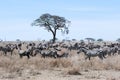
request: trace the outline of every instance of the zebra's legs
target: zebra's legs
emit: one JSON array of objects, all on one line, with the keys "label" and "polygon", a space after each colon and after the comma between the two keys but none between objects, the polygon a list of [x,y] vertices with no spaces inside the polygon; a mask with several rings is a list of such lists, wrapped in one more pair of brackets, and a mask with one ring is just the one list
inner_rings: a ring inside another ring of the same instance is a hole
[{"label": "zebra's legs", "polygon": [[20,55],[20,59],[21,58],[24,56],[22,54],[18,54]]},{"label": "zebra's legs", "polygon": [[28,60],[30,57],[28,53],[27,56]]},{"label": "zebra's legs", "polygon": [[87,59],[88,57],[90,61],[90,56],[86,56],[85,59],[86,61]]}]

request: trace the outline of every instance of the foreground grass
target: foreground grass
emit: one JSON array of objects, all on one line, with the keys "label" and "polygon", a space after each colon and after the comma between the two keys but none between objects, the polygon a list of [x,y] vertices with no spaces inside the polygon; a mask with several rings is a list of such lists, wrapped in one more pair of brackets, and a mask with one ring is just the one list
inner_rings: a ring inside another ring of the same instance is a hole
[{"label": "foreground grass", "polygon": [[[0,58],[0,80],[6,80],[10,79],[15,80],[29,80],[31,78],[31,80],[43,80],[40,78],[44,78],[43,79],[47,76],[45,75],[52,75],[48,77],[50,77],[54,76],[54,78],[50,80],[54,80],[54,79],[56,75],[61,75],[66,77],[62,77],[62,79],[60,80],[71,78],[71,79],[72,80],[72,78],[73,77],[74,78],[74,75],[80,75],[78,78],[78,80],[80,76],[81,76],[85,76],[80,78],[82,79],[83,78],[83,80],[88,79],[94,80],[98,79],[112,80],[118,80],[120,78],[118,75],[117,78],[114,76],[107,76],[109,75],[111,74],[110,72],[114,73],[113,74],[118,74],[115,72],[120,72],[120,55],[110,56],[103,60],[100,60],[100,59],[96,57],[97,58],[91,58],[91,60],[86,60],[84,59],[84,55],[74,55],[70,57],[66,58],[55,59],[53,58],[41,58],[39,55],[35,57],[31,57],[30,59],[27,59],[27,57],[23,57],[21,60],[18,55],[14,55],[12,56],[8,55],[8,56],[1,55]],[[108,77],[105,79],[104,76],[101,77],[102,74]],[[67,77],[66,75],[73,75],[71,77]],[[38,75],[41,76],[37,79],[36,79]],[[34,79],[32,78],[31,77],[31,76],[35,76]],[[59,80],[60,79],[56,77],[57,80]],[[107,70],[108,72],[108,73],[105,73]],[[50,78],[46,79],[49,80],[49,79]],[[20,79],[18,78],[21,77]],[[105,74],[109,74],[107,75]],[[100,71],[102,72],[99,72]]]},{"label": "foreground grass", "polygon": [[1,68],[6,71],[10,72],[14,72],[24,69],[33,69],[40,70],[58,68],[77,68],[79,70],[112,70],[110,69],[116,70],[120,70],[120,55],[112,56],[105,58],[107,59],[101,60],[97,58],[92,58],[90,61],[88,60],[81,59],[81,56],[78,56],[78,55],[67,58],[53,59],[55,58],[42,58],[39,56],[33,57],[29,59],[28,59],[25,57],[21,59],[20,60],[19,56],[15,55],[13,56],[0,56],[0,68]]}]

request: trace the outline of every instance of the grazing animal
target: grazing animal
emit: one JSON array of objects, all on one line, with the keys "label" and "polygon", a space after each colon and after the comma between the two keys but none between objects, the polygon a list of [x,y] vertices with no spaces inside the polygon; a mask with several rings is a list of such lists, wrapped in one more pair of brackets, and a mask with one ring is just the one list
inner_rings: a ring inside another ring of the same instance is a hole
[{"label": "grazing animal", "polygon": [[46,58],[44,57],[50,57],[57,58],[57,51],[49,50],[42,50],[41,53],[42,57]]},{"label": "grazing animal", "polygon": [[18,50],[18,52],[21,59],[23,56],[27,56],[28,60],[30,57],[30,52],[31,54],[30,50],[25,51],[23,50]]},{"label": "grazing animal", "polygon": [[118,54],[120,55],[120,47],[118,50]]},{"label": "grazing animal", "polygon": [[105,56],[103,54],[102,50],[97,49],[91,50],[89,50],[85,48],[81,48],[81,49],[78,53],[78,55],[80,51],[84,52],[84,53],[86,57],[85,59],[88,59],[89,57],[89,61],[91,57],[97,57],[97,56],[101,59],[105,58]]},{"label": "grazing animal", "polygon": [[18,53],[21,59],[23,56],[27,56],[28,60],[30,58],[31,50],[32,49],[22,50],[21,47],[18,46]]},{"label": "grazing animal", "polygon": [[64,53],[61,55],[57,54],[57,58],[67,57],[65,58],[67,58],[69,54],[70,53]]},{"label": "grazing animal", "polygon": [[10,52],[12,56],[14,49],[17,49],[16,45],[9,45],[11,46],[6,45],[5,47],[1,46],[0,48],[0,51],[3,51],[4,55],[6,56],[8,52]]}]

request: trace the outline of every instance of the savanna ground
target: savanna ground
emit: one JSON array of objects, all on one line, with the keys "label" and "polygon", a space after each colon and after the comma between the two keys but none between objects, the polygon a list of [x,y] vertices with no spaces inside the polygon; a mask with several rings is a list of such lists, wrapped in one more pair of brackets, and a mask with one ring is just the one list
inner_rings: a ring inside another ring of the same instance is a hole
[{"label": "savanna ground", "polygon": [[70,52],[70,56],[67,58],[53,59],[55,58],[41,58],[40,55],[34,56],[36,57],[32,57],[29,59],[26,58],[28,57],[22,57],[24,58],[20,59],[18,53],[17,55],[17,51],[14,51],[14,55],[12,55],[12,56],[8,54],[7,56],[4,56],[1,51],[0,54],[0,80],[120,80],[120,55],[109,56],[105,59],[104,60],[100,60],[100,59],[96,57],[89,60],[91,61],[83,59],[86,57],[82,53],[78,55],[75,50]]}]

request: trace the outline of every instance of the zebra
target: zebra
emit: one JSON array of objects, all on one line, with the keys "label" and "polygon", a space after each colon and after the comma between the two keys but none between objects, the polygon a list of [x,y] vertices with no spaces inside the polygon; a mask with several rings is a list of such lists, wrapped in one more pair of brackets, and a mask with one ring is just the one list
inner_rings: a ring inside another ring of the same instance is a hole
[{"label": "zebra", "polygon": [[98,49],[96,49],[90,50],[84,47],[83,48],[79,48],[81,49],[77,52],[79,55],[80,52],[84,52],[85,56],[86,56],[85,59],[88,59],[89,57],[89,61],[91,57],[97,57],[97,56],[101,59],[103,60],[103,58],[106,58],[102,50]]}]

